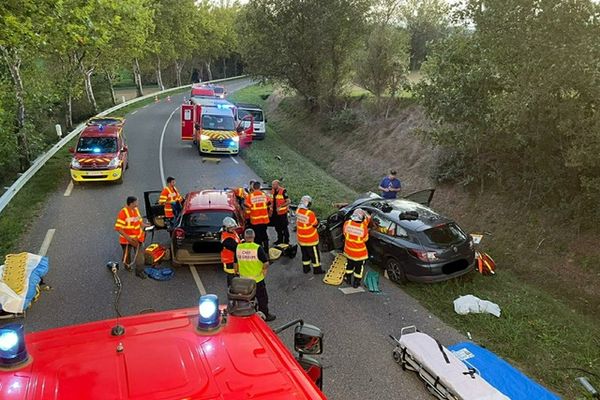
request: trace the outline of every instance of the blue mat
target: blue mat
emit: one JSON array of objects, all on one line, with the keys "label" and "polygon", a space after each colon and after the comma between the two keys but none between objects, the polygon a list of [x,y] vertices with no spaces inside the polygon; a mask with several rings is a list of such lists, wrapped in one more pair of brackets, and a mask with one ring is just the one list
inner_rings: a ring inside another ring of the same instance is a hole
[{"label": "blue mat", "polygon": [[534,381],[493,353],[481,347],[469,342],[464,342],[447,347],[460,359],[469,367],[474,367],[485,380],[512,400],[559,400],[559,397]]}]

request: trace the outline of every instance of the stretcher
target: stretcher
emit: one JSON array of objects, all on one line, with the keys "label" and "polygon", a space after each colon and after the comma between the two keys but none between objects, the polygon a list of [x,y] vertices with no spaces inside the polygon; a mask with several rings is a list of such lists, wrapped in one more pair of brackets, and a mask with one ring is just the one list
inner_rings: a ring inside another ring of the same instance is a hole
[{"label": "stretcher", "polygon": [[467,367],[455,354],[440,344],[437,340],[426,334],[418,331],[413,325],[402,329],[400,339],[393,338],[397,344],[393,351],[394,360],[402,366],[403,370],[415,371],[425,383],[429,391],[437,398],[443,400],[511,400],[483,379],[474,368]]},{"label": "stretcher", "polygon": [[342,253],[338,253],[334,259],[330,267],[327,272],[323,278],[323,282],[330,285],[338,286],[342,283],[344,278],[347,261],[346,257]]}]

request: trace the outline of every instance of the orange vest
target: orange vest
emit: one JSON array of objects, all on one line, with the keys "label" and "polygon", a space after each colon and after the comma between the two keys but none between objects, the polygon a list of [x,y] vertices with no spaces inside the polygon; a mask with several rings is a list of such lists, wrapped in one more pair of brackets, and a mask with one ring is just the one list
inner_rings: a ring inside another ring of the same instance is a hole
[{"label": "orange vest", "polygon": [[174,215],[171,203],[183,200],[178,191],[174,186],[172,190],[168,185],[162,191],[158,200],[159,204],[164,204],[164,210],[166,218],[173,218]]},{"label": "orange vest", "polygon": [[368,259],[368,253],[366,243],[369,239],[368,226],[368,220],[361,222],[357,222],[349,220],[344,223],[343,230],[345,240],[344,253],[348,259],[359,261]]},{"label": "orange vest", "polygon": [[275,204],[275,210],[277,215],[286,215],[288,212],[288,208],[287,201],[284,197],[285,188],[279,187],[277,191],[278,192],[273,191],[272,194]]},{"label": "orange vest", "polygon": [[266,194],[260,190],[255,190],[246,197],[245,202],[246,211],[249,215],[251,225],[269,224],[268,199]]},{"label": "orange vest", "polygon": [[[229,264],[234,263],[234,259],[235,253],[223,247],[221,254],[221,260],[223,264]],[[238,245],[241,241],[237,233],[233,232],[223,231],[221,234],[221,244],[228,238],[233,239]],[[230,272],[227,269],[226,272]]]},{"label": "orange vest", "polygon": [[319,244],[319,238],[317,229],[318,221],[313,211],[303,208],[298,208],[296,212],[297,239],[297,243],[302,246],[313,246]]},{"label": "orange vest", "polygon": [[[114,226],[116,231],[116,229],[121,229],[129,236],[134,239],[137,239],[141,243],[144,241],[145,237],[144,231],[142,225],[142,218],[138,208],[136,206],[135,210],[131,211],[126,206],[120,210]],[[121,244],[130,244],[121,234],[118,239]]]}]

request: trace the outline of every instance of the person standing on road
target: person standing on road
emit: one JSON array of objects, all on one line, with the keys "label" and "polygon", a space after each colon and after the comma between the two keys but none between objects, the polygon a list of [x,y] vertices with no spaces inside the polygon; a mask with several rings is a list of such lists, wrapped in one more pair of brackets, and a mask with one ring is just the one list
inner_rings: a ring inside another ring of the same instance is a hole
[{"label": "person standing on road", "polygon": [[164,206],[165,219],[166,218],[173,221],[178,217],[180,213],[182,208],[181,204],[183,199],[175,186],[175,178],[169,176],[167,179],[167,185],[162,191],[159,198],[158,203]]},{"label": "person standing on road", "polygon": [[381,196],[386,199],[393,199],[397,198],[397,194],[401,189],[401,184],[400,180],[396,178],[397,174],[395,170],[391,170],[388,176],[384,177],[379,186],[379,189],[382,191]]},{"label": "person standing on road", "polygon": [[277,239],[274,245],[281,244],[289,244],[289,240],[290,236],[288,226],[289,222],[287,217],[290,200],[285,188],[281,186],[279,180],[274,180],[272,183],[272,191],[271,195],[272,199],[272,206],[270,214],[271,216],[271,223],[274,227],[277,234]]},{"label": "person standing on road", "polygon": [[254,180],[250,180],[248,186],[245,190],[245,192],[243,196],[241,205],[243,209],[244,213],[244,217],[246,224],[244,225],[248,228],[251,228],[250,221],[250,210],[246,205],[246,200],[253,190]]},{"label": "person standing on road", "polygon": [[[368,228],[370,221],[370,216],[363,210],[359,208],[354,211],[350,219],[344,223],[343,230],[345,241],[344,250],[344,254],[347,259],[345,274],[345,279],[346,283],[351,284],[355,288],[359,287],[363,276],[365,262],[368,258],[368,252],[366,244],[369,238]],[[352,276],[355,278],[352,283]]]},{"label": "person standing on road", "polygon": [[116,231],[120,234],[119,241],[123,251],[123,256],[122,260],[126,269],[130,270],[133,263],[135,263],[136,275],[144,280],[147,276],[143,269],[143,261],[139,258],[144,256],[140,249],[145,239],[145,234],[144,227],[151,226],[144,222],[138,208],[138,199],[133,196],[128,196],[126,202],[126,206],[121,209],[117,217],[114,227]]},{"label": "person standing on road", "polygon": [[235,277],[234,262],[236,249],[241,240],[235,229],[239,227],[237,223],[232,217],[225,217],[223,220],[223,230],[221,233],[221,242],[223,246],[221,253],[221,260],[223,264],[223,269],[227,276],[227,287],[229,288],[234,277]]},{"label": "person standing on road", "polygon": [[267,231],[269,220],[269,211],[270,201],[268,197],[260,188],[260,182],[253,182],[253,191],[246,197],[245,206],[249,213],[250,225],[255,233],[256,242],[263,247],[264,251],[268,253],[269,247],[269,241]]},{"label": "person standing on road", "polygon": [[304,273],[310,273],[312,263],[313,274],[317,275],[325,273],[321,267],[319,249],[318,250],[319,237],[317,229],[318,221],[314,212],[310,208],[312,201],[310,196],[306,195],[302,197],[296,213],[297,242],[301,249],[303,270]]},{"label": "person standing on road", "polygon": [[272,321],[276,319],[275,315],[269,313],[268,302],[268,296],[265,282],[265,278],[267,274],[269,265],[267,254],[259,244],[254,243],[255,233],[252,229],[247,229],[244,233],[245,243],[238,244],[235,254],[234,266],[234,270],[240,277],[254,279],[256,282],[256,296],[259,311],[263,313],[266,321]]}]

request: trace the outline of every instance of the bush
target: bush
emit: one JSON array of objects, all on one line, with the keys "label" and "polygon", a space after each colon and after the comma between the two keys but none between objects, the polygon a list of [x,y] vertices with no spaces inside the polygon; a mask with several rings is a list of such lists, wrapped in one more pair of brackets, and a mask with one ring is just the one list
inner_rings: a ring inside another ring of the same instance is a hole
[{"label": "bush", "polygon": [[352,131],[359,127],[362,123],[362,119],[358,112],[350,108],[346,108],[339,111],[332,112],[327,116],[325,128],[329,131],[348,132]]}]

